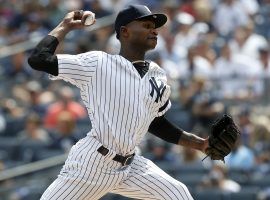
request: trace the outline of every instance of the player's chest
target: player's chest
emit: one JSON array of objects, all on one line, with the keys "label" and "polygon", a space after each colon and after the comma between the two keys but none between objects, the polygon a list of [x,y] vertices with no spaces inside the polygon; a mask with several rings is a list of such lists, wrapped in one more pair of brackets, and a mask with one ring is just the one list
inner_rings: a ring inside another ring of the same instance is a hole
[{"label": "player's chest", "polygon": [[136,69],[115,68],[103,73],[103,76],[107,76],[106,80],[100,82],[100,84],[104,84],[104,81],[106,82],[107,91],[114,95],[114,99],[115,98],[119,99],[119,102],[124,102],[128,99],[133,99],[128,101],[132,102],[139,101],[149,105],[152,104],[159,104],[163,97],[166,92],[167,86],[165,81],[164,81],[163,77],[158,76],[157,72],[153,70],[149,70],[142,78]]}]

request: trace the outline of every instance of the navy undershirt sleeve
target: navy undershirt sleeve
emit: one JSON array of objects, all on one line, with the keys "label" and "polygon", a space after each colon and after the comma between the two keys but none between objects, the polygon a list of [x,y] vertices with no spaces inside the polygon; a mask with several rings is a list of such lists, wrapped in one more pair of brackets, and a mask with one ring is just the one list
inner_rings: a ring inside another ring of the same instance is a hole
[{"label": "navy undershirt sleeve", "polygon": [[46,37],[42,39],[32,52],[28,59],[29,64],[33,69],[46,72],[52,75],[57,76],[58,74],[58,61],[56,55],[54,55],[54,53],[59,43],[56,37],[48,35]]},{"label": "navy undershirt sleeve", "polygon": [[156,117],[152,122],[149,127],[149,129],[148,131],[152,134],[170,143],[177,144],[178,144],[180,138],[183,132],[183,130],[179,128],[166,119],[166,118],[164,115],[160,117]]}]

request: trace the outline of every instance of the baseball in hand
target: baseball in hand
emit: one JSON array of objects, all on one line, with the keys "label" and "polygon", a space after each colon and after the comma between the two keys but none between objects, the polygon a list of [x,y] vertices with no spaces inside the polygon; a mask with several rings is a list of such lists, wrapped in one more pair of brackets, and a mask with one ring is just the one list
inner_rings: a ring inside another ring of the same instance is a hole
[{"label": "baseball in hand", "polygon": [[93,24],[95,19],[95,14],[91,12],[91,14],[90,15],[86,17],[84,24],[84,25],[88,26]]}]

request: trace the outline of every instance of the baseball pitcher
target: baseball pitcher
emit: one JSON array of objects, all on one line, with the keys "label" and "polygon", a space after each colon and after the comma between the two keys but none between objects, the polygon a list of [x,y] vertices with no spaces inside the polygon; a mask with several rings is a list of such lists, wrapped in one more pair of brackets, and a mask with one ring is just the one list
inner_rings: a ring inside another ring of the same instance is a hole
[{"label": "baseball pitcher", "polygon": [[[87,109],[92,125],[91,131],[71,148],[69,155],[58,177],[47,189],[42,196],[41,200],[97,200],[109,192],[118,194],[137,199],[152,200],[156,199],[163,200],[189,200],[193,199],[188,189],[184,184],[168,175],[148,159],[136,154],[135,148],[141,141],[145,134],[149,132],[168,142],[193,148],[209,154],[214,154],[216,160],[218,155],[223,157],[222,147],[215,150],[216,141],[210,144],[208,138],[204,139],[180,129],[169,122],[164,115],[171,105],[169,98],[170,94],[170,87],[167,83],[165,72],[154,62],[145,61],[145,53],[149,50],[154,49],[157,44],[158,32],[157,28],[162,27],[167,21],[166,15],[161,13],[152,13],[145,5],[131,5],[119,12],[116,18],[114,27],[117,37],[121,44],[119,55],[111,55],[102,51],[91,51],[75,55],[59,54],[54,54],[59,42],[63,41],[66,34],[75,29],[81,29],[94,23],[93,14],[89,11],[77,11],[69,12],[56,28],[51,31],[45,38],[40,41],[28,59],[30,66],[34,69],[48,73],[52,79],[61,79],[77,86],[80,90],[82,99]],[[217,130],[222,131],[222,127]]]}]

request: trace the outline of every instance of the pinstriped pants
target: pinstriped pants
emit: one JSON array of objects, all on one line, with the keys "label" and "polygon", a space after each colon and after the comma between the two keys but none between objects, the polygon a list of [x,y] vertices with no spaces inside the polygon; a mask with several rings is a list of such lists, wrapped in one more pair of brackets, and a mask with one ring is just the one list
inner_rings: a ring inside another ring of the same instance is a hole
[{"label": "pinstriped pants", "polygon": [[116,153],[109,152],[105,157],[96,151],[101,145],[94,137],[88,136],[72,147],[68,157],[58,177],[47,189],[42,196],[40,200],[94,200],[99,199],[107,193],[109,192],[119,194],[127,197],[146,200],[191,200],[193,199],[186,186],[182,183],[172,178],[149,160],[141,156],[136,155],[133,162],[128,166],[122,167],[120,163],[112,160]]}]

